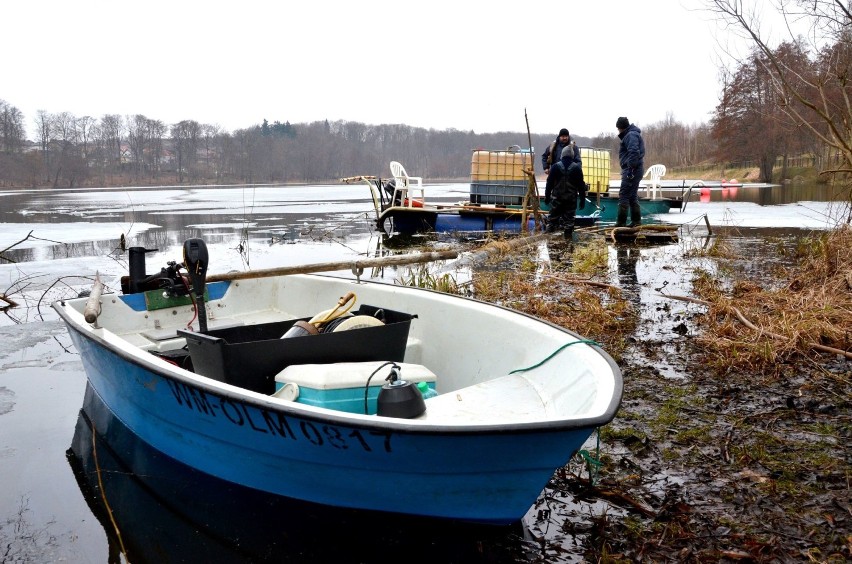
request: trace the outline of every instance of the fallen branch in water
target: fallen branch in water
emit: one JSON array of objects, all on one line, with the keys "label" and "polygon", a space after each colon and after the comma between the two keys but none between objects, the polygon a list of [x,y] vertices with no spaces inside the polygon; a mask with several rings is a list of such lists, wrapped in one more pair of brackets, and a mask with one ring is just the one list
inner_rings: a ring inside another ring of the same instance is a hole
[{"label": "fallen branch in water", "polygon": [[608,289],[616,290],[620,292],[622,288],[608,284],[587,279],[577,278],[568,278],[556,275],[544,275],[541,277],[569,283],[583,284]]},{"label": "fallen branch in water", "polygon": [[[735,315],[742,324],[752,330],[777,340],[791,340],[786,336],[765,330],[756,326],[749,320],[745,316],[736,306],[727,306]],[[807,343],[808,346],[818,351],[841,355],[852,360],[852,352],[850,352],[816,343]],[[707,301],[686,296],[682,296],[663,294],[657,294],[663,297],[671,299],[693,303],[710,307],[712,303]]]}]

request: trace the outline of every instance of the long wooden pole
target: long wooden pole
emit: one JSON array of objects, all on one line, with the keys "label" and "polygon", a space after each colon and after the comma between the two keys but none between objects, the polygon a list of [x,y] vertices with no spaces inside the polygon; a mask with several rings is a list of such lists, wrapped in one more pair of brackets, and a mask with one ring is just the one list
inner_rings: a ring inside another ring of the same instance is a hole
[{"label": "long wooden pole", "polygon": [[348,270],[358,271],[369,267],[400,265],[423,263],[441,260],[455,259],[459,256],[459,251],[437,251],[435,252],[413,253],[401,255],[363,259],[354,261],[346,261],[306,264],[241,272],[232,272],[220,274],[208,275],[206,279],[207,283],[222,281],[229,281],[285,275]]},{"label": "long wooden pole", "polygon": [[438,272],[446,272],[455,269],[474,264],[483,260],[490,256],[508,252],[523,246],[530,245],[542,240],[554,236],[554,233],[539,233],[504,241],[494,241],[475,251],[466,254],[457,260],[441,268]]}]

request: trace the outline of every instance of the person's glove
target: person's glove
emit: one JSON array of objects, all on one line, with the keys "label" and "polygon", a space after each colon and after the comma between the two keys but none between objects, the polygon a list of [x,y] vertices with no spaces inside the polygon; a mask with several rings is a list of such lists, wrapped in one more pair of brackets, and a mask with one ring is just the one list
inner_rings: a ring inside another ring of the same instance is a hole
[{"label": "person's glove", "polygon": [[546,196],[544,200],[544,203],[549,206],[551,203],[552,199],[548,196]]},{"label": "person's glove", "polygon": [[582,210],[584,209],[586,205],[586,201],[585,197],[581,197],[578,201],[578,207],[581,211]]},{"label": "person's glove", "polygon": [[631,168],[628,174],[628,180],[633,180],[634,178],[634,170],[632,169]]}]

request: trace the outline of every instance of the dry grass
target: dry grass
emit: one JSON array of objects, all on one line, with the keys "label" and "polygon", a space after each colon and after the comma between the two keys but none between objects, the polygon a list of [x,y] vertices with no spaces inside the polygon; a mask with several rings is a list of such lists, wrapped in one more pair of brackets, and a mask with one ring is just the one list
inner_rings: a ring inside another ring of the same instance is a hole
[{"label": "dry grass", "polygon": [[[765,290],[750,281],[737,281],[729,293],[724,293],[707,273],[699,273],[693,282],[695,294],[710,304],[705,320],[706,332],[698,338],[704,342],[707,355],[717,369],[743,368],[764,373],[773,372],[782,363],[794,355],[810,356],[816,354],[815,345],[846,351],[852,351],[852,228],[845,226],[832,231],[815,236],[799,248],[801,255],[796,266],[782,274],[789,283],[779,289]],[[756,327],[757,331],[748,329],[737,316],[737,310]]]},{"label": "dry grass", "polygon": [[[585,273],[582,277],[576,274],[561,274],[555,277],[541,272],[537,273],[528,266],[535,263],[526,250],[511,257],[514,266],[497,270],[489,269],[477,271],[473,278],[473,295],[479,299],[495,303],[530,314],[560,326],[569,328],[584,337],[600,342],[615,359],[619,360],[626,346],[626,337],[633,332],[638,321],[638,315],[631,303],[625,299],[617,288],[609,287],[604,284],[595,285],[588,275],[601,272],[601,249],[577,246],[572,256],[577,260],[572,271]],[[505,256],[498,260],[505,262]]]}]

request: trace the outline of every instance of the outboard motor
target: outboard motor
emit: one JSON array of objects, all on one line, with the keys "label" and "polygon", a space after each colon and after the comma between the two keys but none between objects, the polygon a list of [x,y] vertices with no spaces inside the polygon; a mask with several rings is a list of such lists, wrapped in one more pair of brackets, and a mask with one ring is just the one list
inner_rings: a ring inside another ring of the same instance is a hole
[{"label": "outboard motor", "polygon": [[206,281],[206,275],[209,262],[209,257],[206,245],[202,239],[194,238],[185,241],[183,249],[184,263],[192,285],[192,290],[195,294],[197,311],[199,323],[199,331],[204,334],[207,330],[206,308],[204,302],[204,296]]},{"label": "outboard motor", "polygon": [[401,194],[397,192],[397,196],[395,200],[393,199],[394,193],[396,189],[396,179],[391,179],[384,183],[384,189],[386,193],[389,205],[394,206],[400,206],[402,202],[401,201]]}]

